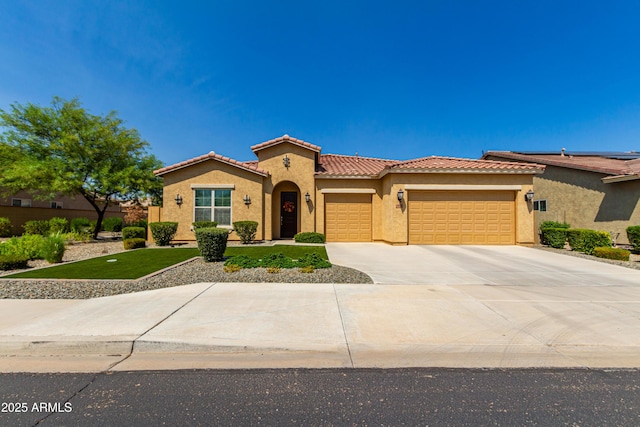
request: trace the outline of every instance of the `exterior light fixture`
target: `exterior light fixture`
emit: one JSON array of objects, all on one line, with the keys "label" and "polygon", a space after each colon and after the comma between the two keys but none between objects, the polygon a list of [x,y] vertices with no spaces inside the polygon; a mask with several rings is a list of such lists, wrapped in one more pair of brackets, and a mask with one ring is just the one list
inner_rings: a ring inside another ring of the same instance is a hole
[{"label": "exterior light fixture", "polygon": [[285,155],[285,157],[283,159],[283,163],[286,168],[289,168],[290,166],[290,160],[288,156],[289,155]]},{"label": "exterior light fixture", "polygon": [[306,202],[309,203],[311,199],[311,197],[309,193],[310,192],[306,192],[305,197]]},{"label": "exterior light fixture", "polygon": [[249,195],[248,194],[244,196],[243,200],[245,205],[250,205],[251,203],[251,199]]},{"label": "exterior light fixture", "polygon": [[404,193],[403,189],[400,189],[397,194],[397,198],[399,202],[403,202],[402,201],[404,197]]},{"label": "exterior light fixture", "polygon": [[178,206],[181,206],[183,202],[182,196],[179,194],[177,194],[174,200]]},{"label": "exterior light fixture", "polygon": [[535,193],[531,190],[529,190],[524,196],[526,201],[529,202],[533,200],[534,196]]}]

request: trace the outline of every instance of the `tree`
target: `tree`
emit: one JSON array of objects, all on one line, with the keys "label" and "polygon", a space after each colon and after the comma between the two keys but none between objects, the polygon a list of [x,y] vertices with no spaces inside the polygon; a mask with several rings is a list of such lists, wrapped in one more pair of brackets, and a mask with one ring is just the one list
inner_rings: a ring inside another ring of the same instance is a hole
[{"label": "tree", "polygon": [[51,199],[57,192],[72,196],[80,194],[91,204],[98,214],[98,220],[93,234],[95,239],[100,230],[104,214],[110,203],[129,200],[136,200],[149,194],[158,194],[163,185],[152,171],[162,166],[160,162],[146,151],[149,144],[142,140],[136,129],[127,129],[114,111],[104,116],[93,115],[84,110],[77,98],[69,101],[54,96],[51,107],[43,107],[31,104],[12,104],[9,111],[0,110],[0,127],[4,128],[0,136],[0,188],[8,194],[23,190],[31,191],[37,199]]}]

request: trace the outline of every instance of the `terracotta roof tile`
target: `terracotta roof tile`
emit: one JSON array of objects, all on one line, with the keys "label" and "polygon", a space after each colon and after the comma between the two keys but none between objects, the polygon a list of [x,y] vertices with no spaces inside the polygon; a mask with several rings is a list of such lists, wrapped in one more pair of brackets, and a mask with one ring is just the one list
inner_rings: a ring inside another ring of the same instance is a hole
[{"label": "terracotta roof tile", "polygon": [[199,163],[210,160],[217,160],[242,169],[265,176],[268,176],[268,172],[257,167],[257,162],[240,162],[231,158],[217,154],[212,151],[209,153],[171,165],[162,168],[154,171],[155,175],[160,176],[173,171]]},{"label": "terracotta roof tile", "polygon": [[516,172],[543,172],[544,166],[528,163],[520,163],[505,161],[497,161],[433,156],[429,157],[419,158],[395,163],[388,168],[392,171],[395,170],[416,169],[439,170],[458,170]]},{"label": "terracotta roof tile", "polygon": [[376,176],[380,174],[385,167],[398,161],[357,156],[352,156],[329,154],[324,154],[320,156],[319,163],[316,174],[320,176]]},{"label": "terracotta roof tile", "polygon": [[281,137],[277,138],[255,145],[251,146],[251,148],[254,153],[261,150],[271,146],[279,144],[284,142],[288,142],[311,150],[319,153],[321,151],[321,147],[314,145],[302,140],[294,138],[286,134]]},{"label": "terracotta roof tile", "polygon": [[522,162],[532,162],[541,164],[595,172],[612,175],[623,175],[636,174],[640,173],[640,159],[628,159],[607,157],[606,153],[600,154],[594,154],[590,155],[586,153],[577,155],[573,155],[570,153],[561,154],[539,153],[521,153],[505,151],[490,151],[485,153],[483,157],[496,157],[515,160]]}]

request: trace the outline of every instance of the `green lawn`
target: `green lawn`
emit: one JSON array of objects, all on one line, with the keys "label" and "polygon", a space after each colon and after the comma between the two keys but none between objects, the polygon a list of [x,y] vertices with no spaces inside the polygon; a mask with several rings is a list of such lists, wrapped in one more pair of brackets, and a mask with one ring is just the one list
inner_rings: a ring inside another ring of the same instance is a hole
[{"label": "green lawn", "polygon": [[37,269],[2,277],[6,278],[88,279],[136,279],[151,273],[200,255],[199,249],[193,248],[177,248],[155,249],[149,248],[124,252],[47,268]]},{"label": "green lawn", "polygon": [[297,259],[306,254],[314,253],[324,259],[329,259],[324,246],[309,246],[287,245],[275,245],[273,246],[238,246],[228,247],[224,255],[228,257],[241,255],[245,255],[249,257],[261,259],[270,254],[281,253],[284,255],[293,259]]}]

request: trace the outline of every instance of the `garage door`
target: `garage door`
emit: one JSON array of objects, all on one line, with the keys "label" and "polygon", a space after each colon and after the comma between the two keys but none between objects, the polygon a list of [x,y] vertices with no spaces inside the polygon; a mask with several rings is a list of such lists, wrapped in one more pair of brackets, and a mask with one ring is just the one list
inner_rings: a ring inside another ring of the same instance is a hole
[{"label": "garage door", "polygon": [[327,241],[332,242],[370,242],[372,238],[372,206],[371,202],[372,198],[371,194],[325,194],[325,232]]},{"label": "garage door", "polygon": [[515,244],[515,193],[511,191],[411,191],[408,196],[409,226],[409,244],[460,244],[503,245]]}]

